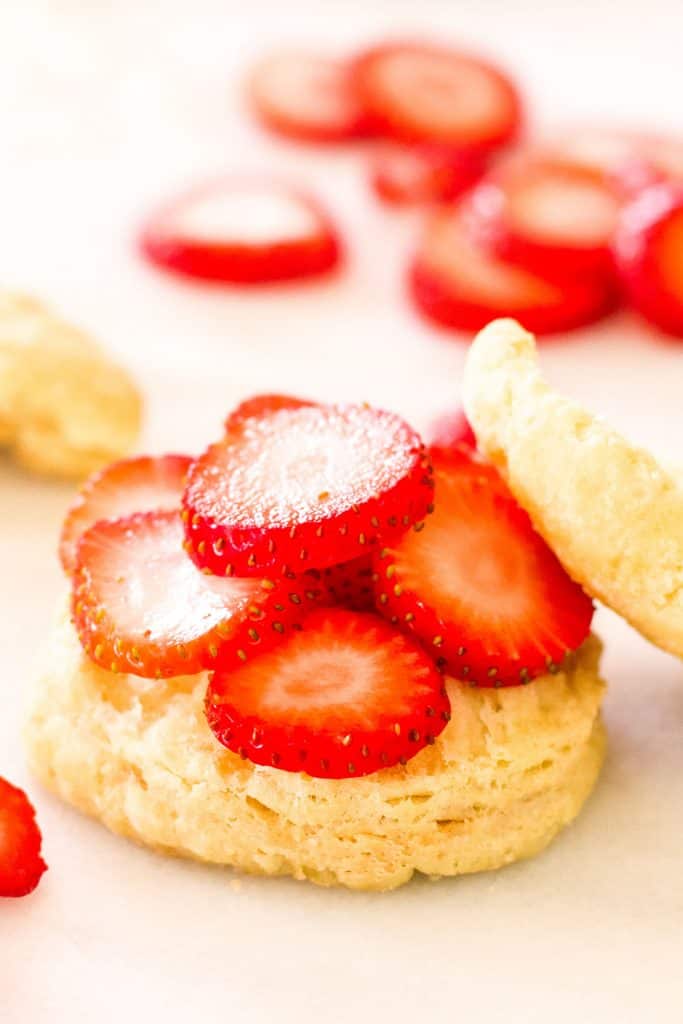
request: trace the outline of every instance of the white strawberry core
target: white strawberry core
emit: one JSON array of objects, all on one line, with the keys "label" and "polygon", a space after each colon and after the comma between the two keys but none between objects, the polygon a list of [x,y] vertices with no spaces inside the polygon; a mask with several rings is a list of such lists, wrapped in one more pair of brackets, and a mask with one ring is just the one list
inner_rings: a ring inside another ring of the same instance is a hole
[{"label": "white strawberry core", "polygon": [[298,197],[284,189],[254,186],[240,187],[233,186],[214,190],[190,200],[178,207],[172,217],[164,225],[167,233],[196,242],[215,244],[269,245],[311,237],[319,233],[319,221],[314,210]]},{"label": "white strawberry core", "polygon": [[536,180],[515,190],[511,202],[511,217],[528,235],[588,246],[606,243],[615,225],[617,210],[617,204],[607,189],[586,181],[574,181],[564,177],[554,178],[550,176]]},{"label": "white strawberry core", "polygon": [[343,66],[333,61],[304,54],[288,53],[267,61],[257,71],[254,81],[255,90],[263,105],[295,121],[324,126],[344,124],[357,116],[357,108],[347,83],[347,78]]}]

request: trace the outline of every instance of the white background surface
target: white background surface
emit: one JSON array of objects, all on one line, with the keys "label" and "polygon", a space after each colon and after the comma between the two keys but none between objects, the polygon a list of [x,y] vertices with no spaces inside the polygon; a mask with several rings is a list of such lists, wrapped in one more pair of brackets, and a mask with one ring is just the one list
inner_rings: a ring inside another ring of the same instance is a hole
[{"label": "white background surface", "polygon": [[[526,87],[537,122],[581,118],[628,120],[682,130],[680,50],[683,16],[680,2],[428,2],[222,3],[38,2],[4,0],[0,14],[0,283],[37,292],[93,331],[135,370],[147,394],[146,448],[195,450],[215,435],[229,405],[253,391],[276,389],[329,398],[362,398],[396,408],[421,427],[458,399],[464,347],[419,322],[404,299],[401,276],[418,221],[380,209],[365,188],[363,153],[302,149],[268,139],[250,124],[239,103],[238,76],[252,55],[285,38],[340,47],[393,31],[446,33],[504,58]],[[109,834],[45,794],[25,772],[19,730],[35,659],[62,584],[55,559],[55,538],[70,489],[26,477],[5,464],[0,466],[0,773],[28,786],[38,808],[50,870],[34,897],[0,905],[0,1020],[9,1024],[129,1020],[271,1022],[460,1020],[481,1022],[680,1021],[683,1015],[682,940],[683,668],[602,610],[596,622],[607,642],[609,759],[597,792],[578,821],[544,856],[495,874],[432,884],[423,880],[384,897],[322,890],[298,883],[250,879],[157,857]],[[317,188],[345,229],[350,255],[346,273],[334,283],[255,294],[193,288],[151,271],[137,259],[132,242],[140,217],[170,190],[223,169],[277,169]],[[543,349],[543,362],[554,381],[610,416],[630,434],[683,462],[683,348],[660,342],[627,314]]]}]

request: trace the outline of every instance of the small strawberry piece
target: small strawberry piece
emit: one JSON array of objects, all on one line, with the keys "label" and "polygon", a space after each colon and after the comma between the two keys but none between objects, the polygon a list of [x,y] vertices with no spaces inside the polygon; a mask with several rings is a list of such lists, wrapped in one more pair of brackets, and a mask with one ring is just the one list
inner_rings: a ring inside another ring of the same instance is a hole
[{"label": "small strawberry piece", "polygon": [[279,642],[307,611],[307,603],[317,607],[320,592],[310,584],[305,588],[289,580],[221,579],[200,573],[184,551],[182,522],[177,512],[140,513],[123,519],[100,521],[86,532],[78,544],[77,567],[73,583],[72,612],[81,643],[90,658],[104,668],[156,679],[193,673],[219,664],[239,663]]},{"label": "small strawberry piece", "polygon": [[413,265],[410,280],[412,295],[419,310],[431,320],[444,326],[469,332],[481,329],[493,318],[510,316],[516,318],[528,329],[538,334],[563,332],[595,321],[613,310],[616,304],[616,291],[611,281],[601,276],[589,277],[582,275],[553,280],[496,256],[468,235],[460,209],[456,208],[440,212],[428,227]]},{"label": "small strawberry piece", "polygon": [[141,239],[142,252],[153,262],[163,268],[189,277],[227,283],[255,285],[315,276],[328,272],[339,263],[341,248],[331,221],[314,200],[280,183],[269,181],[244,181],[226,178],[181,197],[160,211],[147,225]]},{"label": "small strawberry piece", "polygon": [[260,417],[284,409],[294,409],[314,405],[315,403],[291,396],[279,394],[260,394],[245,400],[232,410],[225,421],[225,427],[228,431],[241,424],[246,420],[255,417]]},{"label": "small strawberry piece", "polygon": [[431,439],[428,450],[432,458],[439,458],[449,454],[453,448],[463,445],[471,449],[476,449],[477,445],[476,437],[463,409],[456,409],[455,412],[443,415],[434,424],[431,431]]},{"label": "small strawberry piece", "polygon": [[66,573],[72,573],[75,567],[77,543],[81,535],[96,522],[103,519],[114,519],[138,512],[179,509],[191,457],[183,455],[170,454],[156,457],[142,456],[118,461],[93,474],[85,483],[67,514],[62,528],[59,551],[61,561]]},{"label": "small strawberry piece", "polygon": [[255,113],[269,130],[300,141],[322,143],[342,142],[362,136],[367,132],[367,120],[353,90],[347,65],[340,61],[301,52],[282,52],[268,57],[257,64],[252,73],[248,85],[248,96]]},{"label": "small strawberry piece", "polygon": [[320,591],[320,599],[323,603],[333,606],[339,605],[350,610],[361,611],[374,611],[373,563],[371,556],[363,556],[350,561],[331,566],[323,570],[310,570],[304,574],[304,578],[311,581]]},{"label": "small strawberry piece", "polygon": [[615,256],[625,291],[632,305],[649,321],[671,335],[683,338],[683,184],[662,183],[643,192],[624,208],[614,243]]},{"label": "small strawberry piece", "polygon": [[266,571],[281,574],[322,568],[360,556],[380,538],[395,537],[427,514],[433,497],[428,462],[419,436],[400,417],[362,405],[318,406],[285,409],[257,418],[250,418],[199,457],[190,469],[183,504],[188,549],[198,566],[218,575],[261,575]]},{"label": "small strawberry piece", "polygon": [[398,43],[375,47],[356,60],[353,70],[357,93],[376,131],[404,142],[440,143],[485,152],[511,141],[518,133],[521,120],[521,103],[514,85],[499,69],[471,55],[436,45],[409,43]]},{"label": "small strawberry piece", "polygon": [[406,534],[399,544],[379,554],[375,561],[377,607],[391,622],[417,636],[448,673],[478,686],[516,686],[557,667],[567,653],[579,647],[589,633],[593,610],[591,601],[565,571],[552,551],[533,529],[527,513],[517,505],[501,479],[492,487],[489,469],[482,469],[478,458],[462,448],[435,464],[436,510],[423,532]]},{"label": "small strawberry piece", "polygon": [[618,197],[599,172],[566,162],[528,153],[506,160],[472,192],[467,201],[467,214],[470,230],[500,257],[550,277],[564,278],[575,273],[611,275],[613,270],[609,246],[618,216]]},{"label": "small strawberry piece", "polygon": [[450,705],[442,679],[433,662],[414,641],[406,638],[375,616],[334,609],[315,611],[304,622],[302,631],[294,634],[279,648],[232,673],[215,672],[208,688],[206,708],[209,724],[220,743],[254,763],[323,778],[359,777],[406,761],[435,740],[450,718]]},{"label": "small strawberry piece", "polygon": [[35,810],[23,791],[0,777],[0,897],[22,897],[34,891],[47,867],[41,855],[42,837],[36,821]]},{"label": "small strawberry piece", "polygon": [[376,194],[386,202],[396,205],[449,202],[455,199],[477,182],[485,171],[485,162],[481,157],[464,150],[443,145],[424,145],[410,147],[384,146],[375,153],[371,170],[371,181]]}]

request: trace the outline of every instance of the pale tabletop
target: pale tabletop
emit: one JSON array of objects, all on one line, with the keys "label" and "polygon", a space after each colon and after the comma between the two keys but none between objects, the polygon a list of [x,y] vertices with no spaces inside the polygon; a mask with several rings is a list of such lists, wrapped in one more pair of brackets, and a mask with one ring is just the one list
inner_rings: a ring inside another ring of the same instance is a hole
[{"label": "pale tabletop", "polygon": [[[36,292],[97,334],[137,375],[146,393],[145,448],[195,451],[215,436],[228,406],[254,391],[283,390],[324,398],[363,399],[400,410],[420,428],[458,400],[465,347],[461,340],[433,331],[414,316],[404,294],[403,274],[419,219],[382,210],[367,190],[362,152],[303,149],[267,138],[250,123],[239,102],[238,77],[253,54],[281,40],[344,47],[386,32],[446,34],[501,57],[526,85],[537,121],[628,120],[682,131],[680,55],[683,9],[678,2],[551,4],[523,0],[317,3],[52,3],[6,0],[0,11],[0,283]],[[595,622],[607,645],[609,759],[596,792],[579,820],[541,858],[492,874],[433,884],[423,879],[384,897],[323,890],[290,881],[264,881],[157,857],[106,832],[47,795],[26,772],[20,734],[27,694],[62,582],[55,558],[55,537],[71,488],[29,478],[0,463],[0,649],[4,660],[0,692],[0,773],[27,787],[37,804],[50,870],[34,897],[0,905],[0,1018],[4,1024],[135,1020],[268,1022],[461,1020],[480,1022],[679,1022],[683,1016],[680,952],[682,931],[683,668],[602,609]],[[280,171],[315,188],[334,212],[348,239],[348,270],[334,283],[255,294],[189,287],[157,274],[137,259],[133,243],[136,226],[149,207],[178,187],[225,169]],[[627,313],[544,348],[542,362],[553,381],[605,414],[636,439],[683,463],[683,347],[663,343]]]}]

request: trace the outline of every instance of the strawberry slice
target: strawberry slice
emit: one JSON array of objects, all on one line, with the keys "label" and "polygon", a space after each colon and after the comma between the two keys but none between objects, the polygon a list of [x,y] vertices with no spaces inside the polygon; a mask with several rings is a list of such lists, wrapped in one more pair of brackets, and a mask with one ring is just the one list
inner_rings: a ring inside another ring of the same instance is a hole
[{"label": "strawberry slice", "polygon": [[549,276],[564,278],[574,273],[611,275],[613,271],[609,244],[616,225],[619,205],[618,197],[599,172],[581,166],[531,153],[524,153],[504,162],[473,191],[467,201],[468,223],[476,238],[481,239],[500,257]]},{"label": "strawberry slice", "polygon": [[222,579],[202,574],[185,554],[182,523],[178,512],[154,512],[98,522],[83,535],[77,547],[77,567],[73,582],[72,612],[81,643],[89,657],[103,668],[153,678],[190,674],[215,666],[220,652],[221,664],[238,663],[280,641],[310,607],[317,606],[320,591],[311,584],[299,585],[288,580]]},{"label": "strawberry slice", "polygon": [[508,142],[518,134],[521,120],[521,103],[513,83],[496,67],[471,55],[440,46],[415,43],[397,43],[376,47],[355,60],[353,71],[357,93],[376,131],[404,142],[435,142],[484,152]]},{"label": "strawberry slice", "polygon": [[378,196],[388,203],[396,205],[447,202],[454,200],[478,181],[485,169],[485,160],[467,150],[439,144],[424,144],[412,147],[382,146],[375,154],[371,169],[371,183]]},{"label": "strawberry slice", "polygon": [[24,896],[34,891],[47,867],[41,855],[42,837],[36,821],[35,810],[23,791],[0,777],[0,897],[17,897]]},{"label": "strawberry slice", "polygon": [[291,396],[279,394],[260,394],[245,400],[232,410],[225,421],[225,427],[227,431],[253,417],[257,418],[284,409],[295,409],[314,405],[315,403]]},{"label": "strawberry slice", "polygon": [[419,310],[431,320],[444,326],[467,331],[478,330],[497,317],[511,316],[521,321],[526,328],[538,334],[561,332],[595,321],[615,309],[616,297],[614,284],[603,276],[587,277],[583,275],[552,280],[532,271],[497,257],[471,238],[466,230],[461,210],[455,208],[440,212],[429,225],[412,267],[410,281],[413,298]]},{"label": "strawberry slice", "polygon": [[427,514],[432,495],[429,465],[419,436],[398,416],[364,406],[316,406],[285,409],[243,422],[199,457],[191,467],[183,502],[188,549],[198,566],[218,575],[258,575],[267,570],[281,574],[322,568],[360,556],[381,537],[396,536]]},{"label": "strawberry slice", "polygon": [[649,321],[674,336],[683,337],[683,184],[664,183],[647,189],[625,207],[615,239],[614,250],[623,285],[631,304]]},{"label": "strawberry slice", "polygon": [[323,570],[308,570],[304,575],[305,580],[311,580],[313,584],[320,592],[320,601],[327,605],[334,606],[339,605],[350,610],[361,611],[374,611],[373,564],[371,556],[360,556],[362,557],[328,567]]},{"label": "strawberry slice", "polygon": [[225,179],[188,193],[161,210],[148,224],[143,233],[141,243],[144,254],[158,266],[192,278],[247,285],[262,284],[318,275],[330,271],[339,262],[341,250],[336,232],[327,216],[313,199],[281,183],[270,181],[241,181],[237,179]]},{"label": "strawberry slice", "polygon": [[156,457],[142,456],[118,461],[95,473],[86,481],[68,512],[62,528],[59,549],[60,558],[66,573],[72,573],[75,567],[77,543],[81,535],[96,522],[103,519],[113,519],[139,512],[178,509],[191,459],[186,455],[170,454]]},{"label": "strawberry slice", "polygon": [[292,635],[281,647],[233,672],[215,672],[208,688],[206,708],[209,724],[220,743],[252,762],[322,778],[344,778],[362,776],[407,760],[435,740],[450,718],[450,705],[442,678],[430,658],[417,645],[374,616],[336,609],[313,612],[304,622],[302,631]]},{"label": "strawberry slice", "polygon": [[453,412],[444,415],[437,419],[431,430],[431,439],[428,450],[432,458],[440,458],[449,454],[453,448],[463,445],[471,449],[476,449],[477,445],[476,437],[463,409],[459,408]]},{"label": "strawberry slice", "polygon": [[343,62],[309,53],[286,51],[271,55],[257,64],[252,73],[248,85],[248,96],[254,112],[271,131],[302,141],[322,143],[346,141],[367,134],[367,120],[352,87],[348,66]]},{"label": "strawberry slice", "polygon": [[501,479],[492,487],[489,470],[482,471],[476,457],[462,448],[435,464],[436,510],[423,532],[407,534],[397,545],[380,553],[375,561],[377,608],[393,622],[414,634],[439,659],[437,663],[458,678],[480,686],[518,685],[554,668],[588,636],[593,612],[592,602],[563,569],[553,552],[533,529],[527,513],[517,505]]}]

